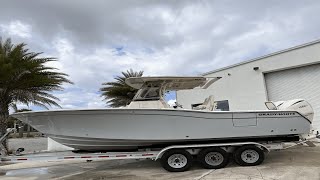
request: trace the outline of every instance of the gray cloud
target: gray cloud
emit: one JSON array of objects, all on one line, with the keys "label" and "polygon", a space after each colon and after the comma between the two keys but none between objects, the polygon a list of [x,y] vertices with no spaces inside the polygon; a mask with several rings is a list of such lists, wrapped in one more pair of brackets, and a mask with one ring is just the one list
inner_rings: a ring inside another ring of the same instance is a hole
[{"label": "gray cloud", "polygon": [[116,45],[120,43],[127,43],[131,41],[142,44],[157,41],[161,44],[167,44],[170,40],[161,36],[164,31],[164,20],[160,17],[163,10],[171,10],[185,6],[185,2],[179,1],[169,1],[165,2],[157,1],[84,1],[73,0],[67,1],[62,0],[48,1],[31,0],[27,2],[25,1],[14,0],[12,1],[4,1],[1,5],[1,20],[5,21],[9,21],[13,19],[19,19],[30,24],[34,27],[36,33],[39,33],[48,40],[58,34],[62,33],[81,44],[92,46],[98,43],[107,43],[110,45]]}]

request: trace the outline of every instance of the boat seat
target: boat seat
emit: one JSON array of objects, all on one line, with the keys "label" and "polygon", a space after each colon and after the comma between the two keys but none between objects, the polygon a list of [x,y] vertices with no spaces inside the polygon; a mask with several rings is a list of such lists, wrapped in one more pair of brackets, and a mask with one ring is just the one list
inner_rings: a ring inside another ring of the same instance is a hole
[{"label": "boat seat", "polygon": [[212,95],[209,96],[209,97],[205,99],[205,101],[201,104],[193,108],[193,109],[198,110],[200,110],[213,111],[215,108],[214,96]]}]

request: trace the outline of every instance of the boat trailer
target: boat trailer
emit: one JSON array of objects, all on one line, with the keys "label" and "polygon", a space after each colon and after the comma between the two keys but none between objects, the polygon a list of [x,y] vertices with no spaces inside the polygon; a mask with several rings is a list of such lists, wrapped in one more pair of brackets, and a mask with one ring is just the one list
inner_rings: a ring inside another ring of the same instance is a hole
[{"label": "boat trailer", "polygon": [[[282,142],[266,142],[262,143],[256,142],[245,142],[223,143],[200,144],[184,145],[174,145],[166,147],[162,149],[142,149],[137,151],[131,152],[83,153],[78,153],[73,151],[51,152],[42,152],[27,154],[21,154],[18,150],[16,155],[8,155],[1,145],[1,152],[0,163],[12,163],[36,161],[52,162],[53,161],[85,161],[89,162],[95,160],[109,160],[142,159],[160,160],[162,167],[168,171],[173,172],[178,172],[187,171],[192,166],[192,162],[196,159],[202,167],[209,169],[217,169],[225,167],[228,163],[231,157],[239,166],[252,166],[261,164],[264,160],[265,154],[274,151],[284,150],[299,145],[305,144],[312,147],[316,146],[311,140],[318,138],[320,139],[319,133],[310,135],[297,142],[291,142],[290,144]],[[1,137],[0,140],[3,141],[13,130],[9,130],[5,137]]]}]

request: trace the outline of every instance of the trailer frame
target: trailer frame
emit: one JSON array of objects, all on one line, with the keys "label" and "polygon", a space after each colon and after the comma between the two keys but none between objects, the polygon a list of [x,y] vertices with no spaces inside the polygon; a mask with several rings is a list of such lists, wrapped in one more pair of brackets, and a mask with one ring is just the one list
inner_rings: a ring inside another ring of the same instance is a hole
[{"label": "trailer frame", "polygon": [[[190,158],[184,157],[190,161],[191,161],[193,156],[199,156],[204,150],[209,151],[217,151],[216,154],[220,152],[224,155],[223,151],[229,154],[236,154],[238,149],[245,147],[251,147],[251,152],[256,146],[256,151],[260,151],[261,149],[260,155],[262,159],[261,163],[264,159],[264,154],[273,151],[278,151],[286,149],[291,148],[298,145],[305,144],[309,146],[316,146],[311,140],[318,138],[320,139],[320,135],[312,133],[301,137],[299,141],[290,142],[289,146],[287,142],[242,142],[220,143],[212,143],[206,144],[202,143],[198,144],[178,145],[171,145],[163,148],[155,149],[141,149],[137,151],[125,152],[114,152],[76,153],[72,151],[52,152],[40,152],[28,154],[18,154],[14,155],[0,154],[0,163],[8,162],[12,163],[36,161],[58,161],[83,160],[88,162],[95,160],[114,160],[137,159],[151,159],[155,161],[160,160],[162,165],[166,170],[171,171],[178,172],[187,170],[190,168],[177,168],[167,167],[170,166],[169,160],[165,159],[166,160],[161,159],[169,152],[174,152],[175,154],[179,154],[183,156],[187,156]],[[227,163],[222,166],[211,166],[207,164],[203,165],[207,168],[220,168],[224,167]],[[239,157],[234,157],[237,164],[242,165],[251,165],[239,162]],[[7,136],[13,130],[9,130],[11,131],[4,136]],[[1,137],[2,141],[5,137]],[[225,156],[222,158],[230,158]],[[199,160],[203,162],[205,160]],[[254,162],[252,165],[256,165]],[[178,161],[177,158],[174,160]],[[263,155],[261,153],[262,151]]]}]

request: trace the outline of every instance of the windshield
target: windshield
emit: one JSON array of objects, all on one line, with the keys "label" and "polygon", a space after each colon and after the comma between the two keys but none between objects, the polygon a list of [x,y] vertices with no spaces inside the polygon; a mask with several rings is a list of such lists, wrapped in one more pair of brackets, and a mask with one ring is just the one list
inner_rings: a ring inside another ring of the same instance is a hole
[{"label": "windshield", "polygon": [[145,87],[147,88],[140,89],[136,94],[133,99],[133,101],[151,100],[159,100],[160,98],[160,91],[159,87]]}]

